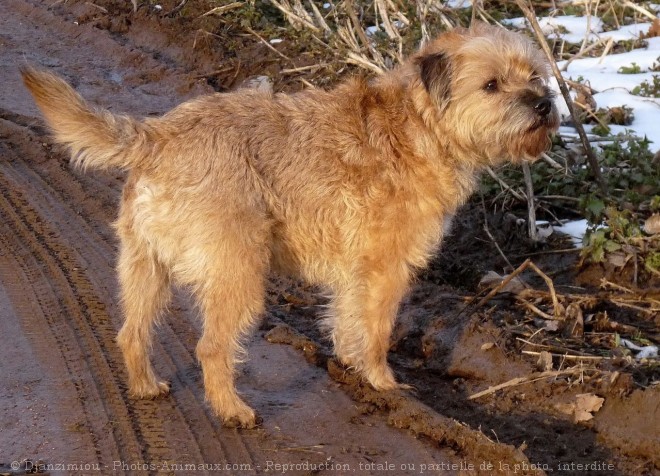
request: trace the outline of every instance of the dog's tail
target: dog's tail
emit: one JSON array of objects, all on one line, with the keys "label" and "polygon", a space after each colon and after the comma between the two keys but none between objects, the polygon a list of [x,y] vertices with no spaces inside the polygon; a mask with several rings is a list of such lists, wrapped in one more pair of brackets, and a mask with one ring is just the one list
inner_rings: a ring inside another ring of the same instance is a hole
[{"label": "dog's tail", "polygon": [[151,137],[152,133],[146,125],[130,117],[112,114],[108,111],[97,109],[91,106],[68,84],[58,76],[26,66],[21,68],[22,77],[25,85],[32,95],[37,105],[45,117],[47,124],[53,132],[56,141],[67,146],[71,152],[73,164],[82,168],[120,168],[127,169],[146,165],[150,158],[148,144],[152,142]]}]

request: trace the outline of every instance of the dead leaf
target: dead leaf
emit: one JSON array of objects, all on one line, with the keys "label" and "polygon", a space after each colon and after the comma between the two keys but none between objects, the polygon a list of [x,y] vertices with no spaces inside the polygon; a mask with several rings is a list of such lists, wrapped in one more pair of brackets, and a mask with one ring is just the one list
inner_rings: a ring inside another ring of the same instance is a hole
[{"label": "dead leaf", "polygon": [[575,401],[567,404],[558,404],[554,407],[563,413],[573,416],[574,423],[576,423],[593,419],[593,413],[597,412],[602,406],[604,402],[604,398],[591,394],[579,394],[575,396]]},{"label": "dead leaf", "polygon": [[594,91],[591,87],[588,81],[584,83],[580,83],[574,82],[570,84],[571,86],[577,93],[575,101],[576,103],[580,104],[585,111],[595,111],[597,107],[597,103],[593,97]]},{"label": "dead leaf", "polygon": [[[494,288],[500,284],[508,275],[502,276],[493,271],[488,271],[480,281],[478,285],[480,289]],[[516,294],[526,289],[524,282],[519,277],[515,277],[500,290],[500,294],[506,292]]]},{"label": "dead leaf", "polygon": [[566,309],[566,323],[562,333],[566,337],[582,337],[584,334],[584,323],[582,310],[577,303],[570,303]]},{"label": "dead leaf", "polygon": [[541,351],[538,359],[536,364],[537,370],[542,371],[550,371],[553,367],[552,356],[549,352],[545,351]]},{"label": "dead leaf", "polygon": [[580,394],[576,396],[576,407],[574,416],[574,420],[576,423],[582,421],[587,421],[593,418],[593,413],[597,412],[602,406],[604,402],[604,398],[591,394]]},{"label": "dead leaf", "polygon": [[534,323],[536,327],[541,328],[549,332],[555,332],[559,330],[560,325],[561,321],[555,320],[548,320],[540,318],[535,318]]},{"label": "dead leaf", "polygon": [[624,253],[620,252],[612,252],[607,255],[607,261],[612,265],[621,268],[625,266],[630,256]]},{"label": "dead leaf", "polygon": [[656,213],[647,218],[643,226],[643,229],[647,234],[652,235],[660,233],[660,214]]},{"label": "dead leaf", "polygon": [[657,17],[653,22],[647,33],[643,35],[643,38],[648,38],[660,36],[660,21]]},{"label": "dead leaf", "polygon": [[488,350],[492,348],[495,344],[491,342],[487,343],[485,343],[481,346],[481,350]]}]

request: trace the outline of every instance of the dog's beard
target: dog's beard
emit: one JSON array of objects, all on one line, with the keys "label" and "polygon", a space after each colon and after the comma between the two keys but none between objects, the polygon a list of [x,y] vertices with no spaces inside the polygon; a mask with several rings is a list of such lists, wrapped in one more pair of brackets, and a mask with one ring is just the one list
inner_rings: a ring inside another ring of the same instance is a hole
[{"label": "dog's beard", "polygon": [[535,114],[531,114],[523,121],[518,121],[517,127],[509,130],[506,138],[501,138],[499,143],[505,147],[502,156],[513,163],[532,162],[538,159],[541,154],[550,148],[552,135],[557,129],[559,125],[559,117],[555,109],[551,113],[545,116],[539,116]]},{"label": "dog's beard", "polygon": [[551,131],[555,129],[550,127],[544,121],[537,124],[535,124],[529,129],[520,135],[518,139],[512,143],[511,158],[513,162],[534,162],[544,151],[548,150],[551,144]]}]

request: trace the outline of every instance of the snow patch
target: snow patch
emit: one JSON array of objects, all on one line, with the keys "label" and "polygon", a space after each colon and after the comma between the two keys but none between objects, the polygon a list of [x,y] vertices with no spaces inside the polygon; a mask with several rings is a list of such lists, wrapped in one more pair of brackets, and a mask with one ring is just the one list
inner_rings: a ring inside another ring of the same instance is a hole
[{"label": "snow patch", "polygon": [[568,235],[571,239],[573,243],[576,248],[583,248],[583,240],[586,233],[588,227],[588,223],[586,219],[582,219],[580,220],[570,221],[565,223],[561,226],[554,227],[555,231]]}]

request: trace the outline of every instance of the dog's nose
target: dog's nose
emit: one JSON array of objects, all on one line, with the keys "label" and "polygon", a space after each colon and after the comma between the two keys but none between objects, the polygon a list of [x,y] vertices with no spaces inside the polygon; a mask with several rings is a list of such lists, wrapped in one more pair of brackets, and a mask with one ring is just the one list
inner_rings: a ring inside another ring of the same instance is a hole
[{"label": "dog's nose", "polygon": [[547,116],[551,112],[552,108],[552,104],[551,100],[546,97],[539,100],[534,106],[534,110],[541,116]]}]

